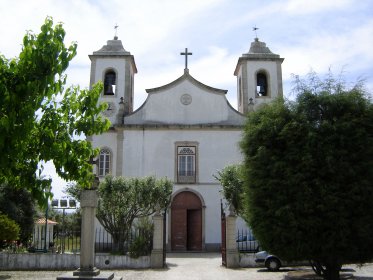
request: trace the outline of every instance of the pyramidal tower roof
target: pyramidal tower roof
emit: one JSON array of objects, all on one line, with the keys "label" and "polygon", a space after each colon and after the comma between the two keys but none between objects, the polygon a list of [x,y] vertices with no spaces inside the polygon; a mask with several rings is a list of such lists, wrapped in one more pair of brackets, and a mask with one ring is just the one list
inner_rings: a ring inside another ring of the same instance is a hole
[{"label": "pyramidal tower roof", "polygon": [[108,40],[106,45],[105,45],[100,49],[97,51],[93,52],[93,55],[130,55],[130,52],[126,51],[123,46],[121,40],[118,40],[118,38],[116,35],[113,40]]},{"label": "pyramidal tower roof", "polygon": [[256,60],[271,61],[275,61],[279,60],[282,62],[284,59],[279,56],[281,55],[275,54],[266,46],[266,43],[262,42],[256,37],[252,43],[251,41],[251,45],[248,53],[244,53],[239,59],[235,70],[234,75],[237,75],[239,66],[242,62],[247,60],[251,60],[258,61]]},{"label": "pyramidal tower roof", "polygon": [[243,55],[243,56],[250,57],[256,57],[260,58],[264,57],[273,58],[277,58],[281,57],[277,54],[272,53],[271,50],[267,47],[265,42],[261,42],[258,38],[255,38],[254,42],[252,42],[248,53],[244,54]]},{"label": "pyramidal tower roof", "polygon": [[118,40],[118,38],[116,35],[113,40],[108,40],[106,45],[102,46],[102,48],[97,51],[94,51],[92,55],[88,55],[91,60],[91,61],[96,59],[99,58],[103,58],[105,59],[111,57],[119,57],[127,59],[127,58],[130,59],[132,65],[135,73],[137,73],[137,69],[134,57],[130,52],[125,50],[124,48],[121,40]]}]

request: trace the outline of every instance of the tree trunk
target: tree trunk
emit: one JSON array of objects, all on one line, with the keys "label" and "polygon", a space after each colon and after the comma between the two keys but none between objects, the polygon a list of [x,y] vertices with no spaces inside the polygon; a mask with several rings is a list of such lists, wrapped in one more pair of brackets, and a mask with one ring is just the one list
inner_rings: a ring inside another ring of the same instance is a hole
[{"label": "tree trunk", "polygon": [[126,241],[128,241],[128,231],[126,228],[125,230],[121,230],[112,234],[113,242],[113,252],[121,254],[125,254],[126,253],[128,248],[125,247]]},{"label": "tree trunk", "polygon": [[113,247],[112,251],[115,253],[124,253],[120,250],[123,248],[123,244],[121,243],[123,243],[121,239],[120,234],[114,233],[116,234],[112,234],[113,242]]},{"label": "tree trunk", "polygon": [[325,265],[326,268],[324,276],[324,279],[329,280],[340,280],[340,275],[339,273],[340,269],[340,265],[334,264],[330,264],[332,265]]}]

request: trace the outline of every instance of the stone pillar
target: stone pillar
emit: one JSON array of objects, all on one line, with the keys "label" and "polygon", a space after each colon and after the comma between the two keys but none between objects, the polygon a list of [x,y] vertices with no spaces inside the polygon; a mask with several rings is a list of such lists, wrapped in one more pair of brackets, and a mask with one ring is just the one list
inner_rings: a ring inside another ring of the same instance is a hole
[{"label": "stone pillar", "polygon": [[95,251],[94,253],[95,245],[95,219],[96,209],[98,205],[98,196],[96,190],[83,190],[81,196],[81,200],[80,204],[82,211],[81,241],[80,258],[80,268],[72,274],[75,276],[97,276],[100,272],[95,266]]},{"label": "stone pillar", "polygon": [[80,261],[80,266],[78,270],[71,272],[69,272],[56,278],[58,280],[71,280],[75,279],[84,280],[95,280],[93,279],[102,280],[122,280],[122,277],[114,277],[114,273],[110,272],[106,272],[100,273],[100,270],[95,267],[95,219],[96,209],[98,205],[98,195],[95,187],[97,187],[99,182],[97,177],[92,189],[82,191],[80,204],[82,212],[81,238]]},{"label": "stone pillar", "polygon": [[231,214],[226,217],[226,264],[227,268],[235,268],[239,267],[239,254],[236,243],[236,222],[237,216],[231,213]]},{"label": "stone pillar", "polygon": [[153,248],[151,254],[151,267],[154,268],[163,268],[163,225],[164,219],[162,215],[158,212],[153,217],[154,230],[153,235]]}]

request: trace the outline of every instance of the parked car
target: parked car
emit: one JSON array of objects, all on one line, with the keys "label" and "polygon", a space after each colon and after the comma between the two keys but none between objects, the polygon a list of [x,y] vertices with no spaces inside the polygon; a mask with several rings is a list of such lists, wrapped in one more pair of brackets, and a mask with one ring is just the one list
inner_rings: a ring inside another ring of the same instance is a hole
[{"label": "parked car", "polygon": [[[258,263],[263,263],[268,270],[273,271],[277,271],[283,266],[289,266],[289,265],[293,266],[297,266],[301,265],[306,266],[310,265],[310,261],[303,261],[291,262],[291,263],[283,261],[278,257],[275,255],[271,254],[266,251],[261,251],[255,254],[255,262]],[[316,266],[311,263],[311,265],[316,273],[316,274],[320,275],[316,269],[315,271]]]},{"label": "parked car", "polygon": [[283,262],[277,256],[270,254],[266,251],[261,251],[255,254],[255,262],[258,263],[264,263],[265,266],[268,270],[273,271],[278,271],[283,264]]},{"label": "parked car", "polygon": [[239,235],[236,241],[238,250],[241,252],[255,253],[259,251],[260,246],[258,242],[255,238],[250,232],[249,234],[241,235]]}]

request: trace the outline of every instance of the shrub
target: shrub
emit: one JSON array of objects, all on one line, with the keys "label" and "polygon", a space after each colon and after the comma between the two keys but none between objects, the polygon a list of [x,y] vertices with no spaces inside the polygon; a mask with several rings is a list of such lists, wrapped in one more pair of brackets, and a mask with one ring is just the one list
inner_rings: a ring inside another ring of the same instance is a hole
[{"label": "shrub", "polygon": [[137,232],[137,236],[136,237],[132,242],[129,248],[129,256],[133,258],[137,258],[141,256],[145,256],[150,254],[152,249],[152,245],[153,235],[154,226],[150,219],[146,217],[142,218],[140,218],[137,222],[134,227],[135,232]]},{"label": "shrub", "polygon": [[[18,225],[14,220],[9,219],[7,215],[5,215],[0,212],[0,246],[3,247],[6,243],[10,241],[18,240],[19,238],[20,227]],[[3,242],[6,241],[8,241],[7,242]]]}]

